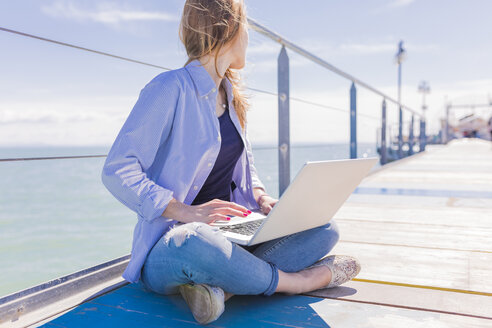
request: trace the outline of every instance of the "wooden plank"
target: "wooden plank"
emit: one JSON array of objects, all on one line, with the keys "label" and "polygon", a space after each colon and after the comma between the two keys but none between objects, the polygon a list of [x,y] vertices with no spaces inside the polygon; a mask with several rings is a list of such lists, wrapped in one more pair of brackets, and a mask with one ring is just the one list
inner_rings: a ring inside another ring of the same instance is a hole
[{"label": "wooden plank", "polygon": [[322,289],[308,293],[306,295],[318,297],[338,299],[367,303],[415,309],[426,311],[432,311],[451,314],[457,314],[485,318],[492,320],[492,297],[488,296],[431,289],[410,287],[386,284],[371,283],[356,281],[351,281],[336,288]]},{"label": "wooden plank", "polygon": [[448,184],[464,184],[490,186],[492,183],[492,173],[484,172],[469,172],[466,174],[459,172],[426,171],[394,170],[393,170],[377,177],[372,177],[370,181],[377,182],[392,182],[397,181],[403,185],[407,183],[426,183],[439,186],[438,188],[443,188],[442,186]]},{"label": "wooden plank", "polygon": [[352,302],[342,302],[338,300],[328,299],[324,299],[320,301],[310,305],[330,327],[343,327],[366,328],[366,327],[383,328],[433,327],[462,328],[464,327],[471,328],[490,328],[492,322],[486,319],[474,318],[463,316],[396,308],[377,305]]},{"label": "wooden plank", "polygon": [[352,194],[348,199],[346,204],[351,204],[355,203],[362,204],[370,204],[384,206],[405,205],[409,208],[419,207],[423,206],[428,207],[455,207],[478,208],[484,209],[490,212],[492,209],[492,199],[488,198],[475,198],[471,199],[447,197],[408,196],[400,195],[385,196],[362,194]]},{"label": "wooden plank", "polygon": [[[486,156],[486,153],[482,152],[482,153],[472,158],[463,159],[458,157],[462,154],[457,154],[458,156],[451,157],[447,156],[439,158],[437,157],[431,158],[437,153],[431,154],[426,154],[422,157],[415,160],[408,161],[391,169],[394,171],[416,171],[414,172],[422,171],[427,172],[431,171],[436,172],[458,172],[462,174],[473,173],[480,171],[492,173],[492,170],[488,164],[487,160],[492,160],[492,156]],[[466,155],[467,158],[470,155]]]},{"label": "wooden plank", "polygon": [[393,187],[391,188],[386,186],[382,187],[369,187],[364,185],[356,188],[354,192],[356,194],[367,194],[389,196],[397,195],[412,196],[438,197],[455,198],[492,198],[492,191],[484,190],[480,191],[474,190],[450,189],[446,184],[446,189],[439,189],[435,188],[431,189],[425,188],[410,188],[407,186],[403,187]]},{"label": "wooden plank", "polygon": [[424,187],[428,189],[444,188],[453,190],[454,188],[478,191],[483,190],[491,191],[492,181],[492,154],[490,151],[490,142],[477,140],[470,140],[471,142],[464,140],[459,140],[451,143],[444,147],[435,149],[431,148],[426,152],[424,156],[415,157],[403,162],[398,163],[387,170],[381,170],[367,178],[362,185],[368,187],[401,187],[405,186],[407,188]]},{"label": "wooden plank", "polygon": [[333,250],[331,254],[344,254],[356,256],[360,260],[362,268],[358,278],[431,286],[486,292],[492,292],[492,277],[490,270],[492,259],[492,254],[488,253],[458,252],[450,250],[441,250],[384,245],[375,245],[339,242]]},{"label": "wooden plank", "polygon": [[407,223],[403,223],[397,224],[360,221],[356,223],[342,220],[337,222],[340,232],[342,240],[347,241],[365,243],[374,243],[420,247],[447,249],[462,251],[492,252],[492,228],[480,227],[481,228],[467,227],[466,229],[459,227],[436,225],[423,225]]},{"label": "wooden plank", "polygon": [[[370,181],[366,178],[360,186],[366,187],[377,188],[400,188],[403,186],[410,189],[420,189],[437,190],[441,186],[424,183],[407,183],[403,185],[398,180],[381,182],[375,181]],[[457,190],[480,191],[491,191],[492,189],[490,185],[483,185],[456,183],[452,182],[450,183],[446,183],[446,188],[449,188],[451,190]]]},{"label": "wooden plank", "polygon": [[429,225],[457,227],[466,228],[470,227],[491,229],[491,213],[480,208],[458,207],[452,207],[448,206],[444,207],[421,206],[419,205],[409,209],[408,205],[388,204],[383,207],[376,204],[369,204],[351,203],[345,205],[336,213],[335,218],[337,222],[343,221],[356,223],[360,221],[371,222],[376,222],[388,224],[416,224],[422,226]]}]

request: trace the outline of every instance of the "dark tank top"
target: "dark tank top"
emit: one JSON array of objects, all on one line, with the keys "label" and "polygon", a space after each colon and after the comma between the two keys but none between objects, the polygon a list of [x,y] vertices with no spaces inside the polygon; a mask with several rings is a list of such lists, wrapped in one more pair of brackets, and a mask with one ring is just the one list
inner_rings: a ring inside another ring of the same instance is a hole
[{"label": "dark tank top", "polygon": [[221,141],[221,147],[217,158],[213,168],[204,184],[191,205],[196,205],[204,203],[216,198],[230,202],[230,197],[231,187],[233,191],[235,186],[232,180],[233,171],[238,160],[243,151],[244,146],[240,136],[229,115],[229,108],[226,108],[223,114],[218,117],[220,125]]}]

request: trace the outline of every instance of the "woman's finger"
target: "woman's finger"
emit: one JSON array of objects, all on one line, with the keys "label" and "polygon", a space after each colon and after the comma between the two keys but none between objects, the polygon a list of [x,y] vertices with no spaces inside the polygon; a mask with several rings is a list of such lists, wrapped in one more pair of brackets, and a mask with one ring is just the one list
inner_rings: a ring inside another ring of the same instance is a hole
[{"label": "woman's finger", "polygon": [[249,210],[245,207],[233,202],[227,202],[229,206],[230,207],[237,210],[244,212],[248,212]]},{"label": "woman's finger", "polygon": [[220,208],[216,208],[215,210],[222,214],[226,214],[236,216],[245,217],[244,212],[230,207],[222,207]]},{"label": "woman's finger", "polygon": [[238,204],[234,202],[225,201],[220,199],[214,199],[210,202],[214,202],[212,204],[216,206],[227,207],[229,207],[237,210],[243,212],[249,213],[249,210],[245,207]]},{"label": "woman's finger", "polygon": [[268,206],[269,208],[268,204],[264,203],[263,203],[260,209],[261,209],[261,211],[265,214],[269,213],[268,212]]},{"label": "woman's finger", "polygon": [[230,218],[228,216],[217,213],[215,214],[211,217],[211,221],[208,222],[209,224],[214,222],[218,220],[230,221],[229,220]]}]

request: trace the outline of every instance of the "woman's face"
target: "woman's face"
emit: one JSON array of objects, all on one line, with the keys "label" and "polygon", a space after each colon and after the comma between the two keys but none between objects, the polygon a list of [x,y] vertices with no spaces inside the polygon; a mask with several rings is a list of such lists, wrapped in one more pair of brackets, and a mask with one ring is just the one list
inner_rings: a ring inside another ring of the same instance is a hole
[{"label": "woman's face", "polygon": [[246,51],[249,41],[249,33],[247,28],[242,24],[241,24],[239,29],[237,38],[233,42],[230,49],[232,60],[229,68],[236,69],[241,69],[245,66],[246,58]]}]

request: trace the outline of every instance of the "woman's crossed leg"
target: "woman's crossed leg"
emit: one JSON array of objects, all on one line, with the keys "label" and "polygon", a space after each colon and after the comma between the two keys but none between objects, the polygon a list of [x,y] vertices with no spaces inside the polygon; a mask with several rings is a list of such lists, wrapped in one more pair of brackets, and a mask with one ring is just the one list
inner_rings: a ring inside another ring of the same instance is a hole
[{"label": "woman's crossed leg", "polygon": [[[259,294],[270,295],[276,292],[283,292],[294,293],[301,287],[305,286],[301,292],[309,291],[304,289],[311,286],[316,287],[316,281],[312,281],[306,286],[304,277],[294,274],[309,266],[331,251],[339,238],[339,234],[336,222],[332,221],[326,225],[293,234],[253,246],[242,247],[227,240],[218,229],[207,224],[195,222],[182,225],[173,228],[162,237],[151,250],[142,269],[142,280],[148,288],[158,293],[167,294],[177,293],[179,285],[188,283],[207,284],[220,287],[229,294]],[[318,274],[325,278],[318,285],[322,286],[325,280],[330,280],[331,272],[322,268],[317,268]]]}]

